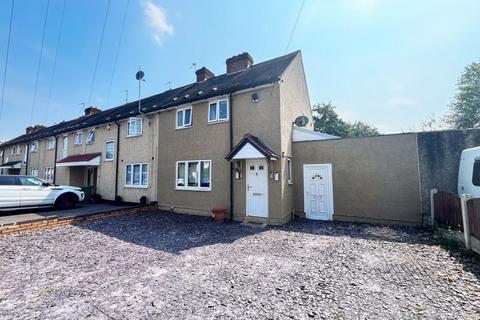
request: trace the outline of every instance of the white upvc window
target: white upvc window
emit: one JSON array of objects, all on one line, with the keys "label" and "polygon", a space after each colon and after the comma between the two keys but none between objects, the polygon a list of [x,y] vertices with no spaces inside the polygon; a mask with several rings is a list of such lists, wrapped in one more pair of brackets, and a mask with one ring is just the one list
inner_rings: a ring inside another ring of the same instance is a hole
[{"label": "white upvc window", "polygon": [[18,146],[16,145],[15,144],[12,148],[12,155],[14,155],[18,153],[17,148],[18,150]]},{"label": "white upvc window", "polygon": [[144,163],[137,163],[135,164],[127,164],[126,167],[125,186],[135,188],[148,188],[148,164]]},{"label": "white upvc window", "polygon": [[55,138],[48,138],[47,143],[47,150],[53,150],[55,147]]},{"label": "white upvc window", "polygon": [[83,132],[78,132],[75,134],[75,138],[74,143],[75,145],[79,145],[83,143]]},{"label": "white upvc window", "polygon": [[33,142],[31,145],[30,150],[32,152],[37,152],[38,150],[38,144],[37,142]]},{"label": "white upvc window", "polygon": [[211,191],[211,160],[192,160],[190,161],[180,161],[176,162],[176,183],[175,188],[178,190],[210,191]]},{"label": "white upvc window", "polygon": [[287,158],[287,176],[288,182],[289,184],[293,184],[292,167],[292,160],[291,158]]},{"label": "white upvc window", "polygon": [[95,130],[91,129],[88,131],[87,140],[87,144],[93,144],[95,141]]},{"label": "white upvc window", "polygon": [[36,177],[38,177],[38,169],[34,168],[32,169],[31,170],[31,176]]},{"label": "white upvc window", "polygon": [[211,123],[217,122],[228,121],[229,117],[229,109],[228,100],[224,99],[225,100],[219,100],[214,102],[210,102],[209,105],[208,122]]},{"label": "white upvc window", "polygon": [[184,128],[191,127],[192,123],[192,107],[185,107],[187,108],[183,108],[177,109],[176,118],[176,128],[179,129]]},{"label": "white upvc window", "polygon": [[138,136],[143,134],[143,118],[136,117],[132,117],[128,119],[127,128],[127,137],[129,137]]},{"label": "white upvc window", "polygon": [[2,150],[4,149],[0,150],[0,157],[2,157],[4,153],[4,150]]},{"label": "white upvc window", "polygon": [[45,180],[49,182],[53,182],[54,174],[54,168],[52,167],[47,167],[45,168],[44,169],[44,180]]},{"label": "white upvc window", "polygon": [[105,142],[105,161],[112,161],[114,158],[114,141],[112,140],[110,140]]}]

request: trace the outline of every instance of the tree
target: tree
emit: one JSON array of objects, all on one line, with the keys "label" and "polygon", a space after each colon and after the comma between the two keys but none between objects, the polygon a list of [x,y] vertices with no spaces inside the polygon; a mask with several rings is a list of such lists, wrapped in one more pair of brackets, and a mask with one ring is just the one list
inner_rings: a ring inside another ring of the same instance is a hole
[{"label": "tree", "polygon": [[330,102],[326,103],[319,103],[313,106],[312,110],[313,114],[314,130],[342,137],[353,137],[377,135],[379,134],[378,130],[374,127],[361,121],[357,121],[352,124],[341,119],[335,110],[336,107]]},{"label": "tree", "polygon": [[449,111],[445,119],[445,121],[450,127],[458,129],[480,127],[480,62],[475,64],[475,62],[465,67],[464,73],[459,77],[457,84],[457,89],[458,91],[449,107]]}]

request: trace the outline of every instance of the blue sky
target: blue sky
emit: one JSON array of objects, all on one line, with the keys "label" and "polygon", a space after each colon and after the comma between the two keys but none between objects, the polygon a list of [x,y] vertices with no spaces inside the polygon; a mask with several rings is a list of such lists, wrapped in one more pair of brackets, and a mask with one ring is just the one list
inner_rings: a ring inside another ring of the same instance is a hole
[{"label": "blue sky", "polygon": [[[442,116],[455,93],[455,82],[466,64],[480,60],[480,0],[458,1],[306,0],[301,16],[288,51],[302,50],[311,103],[332,101],[343,118],[350,121],[359,120],[375,125],[384,133],[418,130],[422,120],[433,114]],[[125,98],[124,89],[129,89],[129,101],[138,95],[134,74],[140,65],[146,74],[142,95],[151,95],[168,89],[168,81],[174,87],[192,82],[195,78],[191,65],[206,66],[216,74],[225,73],[225,59],[246,50],[259,62],[284,54],[301,2],[292,0],[274,1],[187,1],[130,0],[117,66],[110,86],[124,12],[128,0],[112,0],[108,16],[97,72],[90,103],[103,109],[121,104]],[[67,0],[61,38],[56,52],[56,42],[59,29],[63,0],[50,0],[33,122],[50,125],[82,114],[81,102],[87,104],[108,0]],[[5,102],[0,125],[0,139],[12,138],[23,133],[30,122],[37,68],[41,50],[42,30],[47,0],[16,0],[5,89]],[[11,1],[0,1],[0,85],[3,78]],[[51,96],[49,90],[56,55],[56,69]]]}]

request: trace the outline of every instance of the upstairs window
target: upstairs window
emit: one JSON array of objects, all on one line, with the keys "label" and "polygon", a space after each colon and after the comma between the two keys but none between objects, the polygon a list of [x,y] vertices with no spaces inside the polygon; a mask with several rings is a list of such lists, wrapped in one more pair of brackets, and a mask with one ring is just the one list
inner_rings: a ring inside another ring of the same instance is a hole
[{"label": "upstairs window", "polygon": [[112,161],[114,158],[114,141],[112,140],[105,142],[105,161]]},{"label": "upstairs window", "polygon": [[288,158],[287,161],[287,176],[288,182],[289,184],[293,184],[292,167],[292,159]]},{"label": "upstairs window", "polygon": [[38,144],[37,142],[33,142],[31,145],[30,150],[32,152],[37,152],[38,150]]},{"label": "upstairs window", "polygon": [[77,145],[79,145],[83,143],[83,132],[77,132],[75,136],[74,144]]},{"label": "upstairs window", "polygon": [[211,191],[211,160],[201,160],[199,161],[181,161],[177,162],[176,171],[176,189],[183,190]]},{"label": "upstairs window", "polygon": [[228,121],[229,117],[229,113],[228,100],[218,100],[218,101],[210,103],[209,106],[209,115],[208,122],[210,123],[215,122]]},{"label": "upstairs window", "polygon": [[0,151],[0,157],[2,157],[4,153],[3,149],[1,150]]},{"label": "upstairs window", "polygon": [[17,148],[18,150],[18,146],[16,145],[15,144],[12,148],[12,155],[14,155],[18,153]]},{"label": "upstairs window", "polygon": [[127,135],[129,137],[142,135],[143,133],[143,119],[138,117],[131,117],[128,122]]},{"label": "upstairs window", "polygon": [[192,122],[192,107],[187,107],[189,108],[177,109],[177,118],[176,127],[177,129],[182,128],[190,127]]},{"label": "upstairs window", "polygon": [[53,138],[49,138],[47,142],[47,150],[53,150],[55,147],[55,139]]},{"label": "upstairs window", "polygon": [[95,130],[89,130],[87,138],[87,144],[93,144],[95,141]]}]

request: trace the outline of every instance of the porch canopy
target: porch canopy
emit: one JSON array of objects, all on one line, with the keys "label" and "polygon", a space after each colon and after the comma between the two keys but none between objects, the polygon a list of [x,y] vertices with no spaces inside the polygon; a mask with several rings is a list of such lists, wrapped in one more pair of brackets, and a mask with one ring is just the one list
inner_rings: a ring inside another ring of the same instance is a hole
[{"label": "porch canopy", "polygon": [[85,166],[99,166],[100,164],[101,153],[92,153],[88,154],[83,154],[67,156],[67,157],[61,160],[57,161],[56,166],[59,167]]},{"label": "porch canopy", "polygon": [[22,161],[10,161],[12,162],[7,162],[1,165],[0,168],[1,169],[20,169],[21,167]]},{"label": "porch canopy", "polygon": [[267,158],[269,160],[276,160],[281,157],[276,153],[258,138],[252,135],[247,133],[244,137],[233,149],[225,158],[229,161],[243,159]]}]

